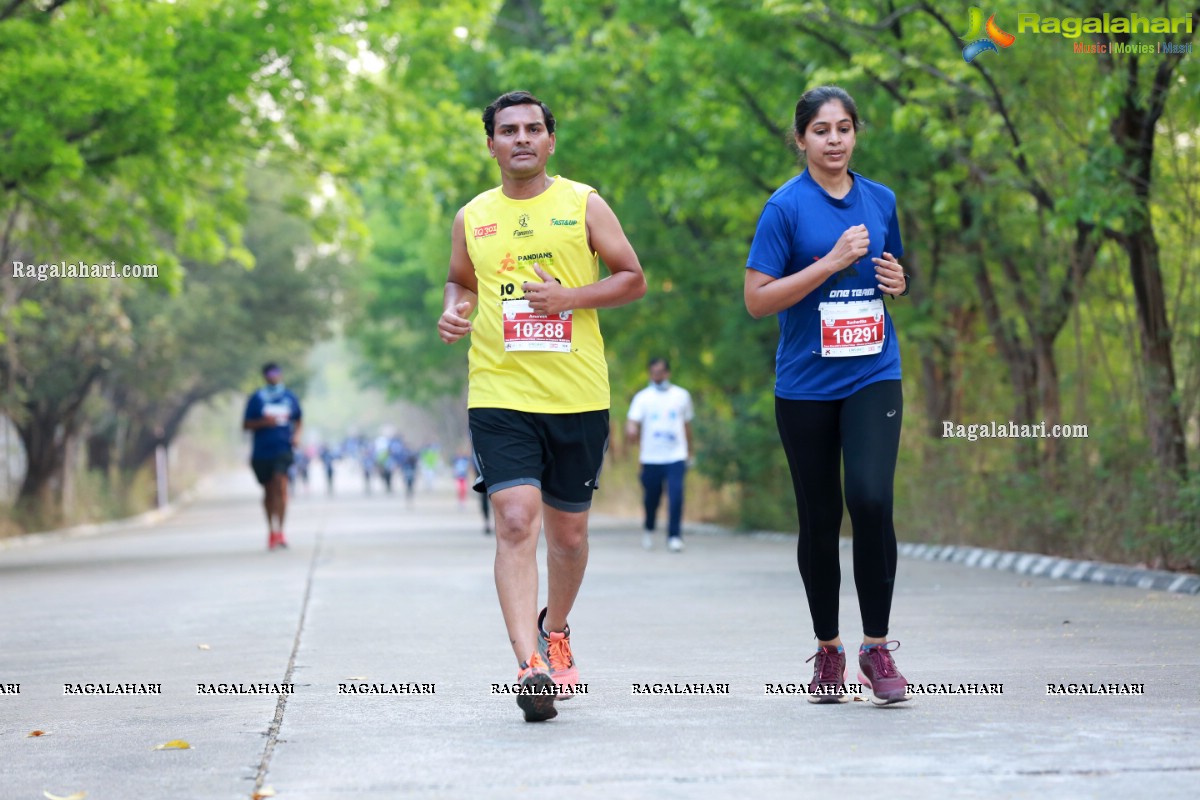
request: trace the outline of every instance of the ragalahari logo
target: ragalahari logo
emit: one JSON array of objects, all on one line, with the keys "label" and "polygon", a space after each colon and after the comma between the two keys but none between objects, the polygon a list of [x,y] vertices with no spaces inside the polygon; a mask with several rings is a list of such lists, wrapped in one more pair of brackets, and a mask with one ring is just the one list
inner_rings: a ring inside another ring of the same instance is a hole
[{"label": "ragalahari logo", "polygon": [[1015,42],[1015,36],[1005,32],[996,25],[994,13],[988,17],[985,26],[983,10],[977,7],[971,7],[969,13],[969,31],[960,38],[969,43],[962,50],[964,59],[968,63],[972,62],[977,56],[986,51],[999,52],[997,45],[1003,48],[1007,48]]}]

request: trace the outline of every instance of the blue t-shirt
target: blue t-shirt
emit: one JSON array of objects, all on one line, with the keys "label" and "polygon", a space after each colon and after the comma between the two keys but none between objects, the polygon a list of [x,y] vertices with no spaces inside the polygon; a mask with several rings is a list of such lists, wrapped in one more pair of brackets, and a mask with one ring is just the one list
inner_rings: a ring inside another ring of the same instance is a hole
[{"label": "blue t-shirt", "polygon": [[279,391],[272,391],[272,387],[264,387],[251,395],[245,408],[244,421],[250,421],[260,419],[269,414],[286,418],[286,423],[253,430],[252,460],[271,459],[292,451],[291,439],[295,423],[302,419],[302,411],[298,399],[290,390],[283,388]]},{"label": "blue t-shirt", "polygon": [[832,276],[795,305],[777,313],[780,335],[776,361],[776,397],[798,400],[833,400],[846,398],[870,383],[901,378],[899,349],[890,315],[884,306],[884,346],[878,354],[823,358],[821,351],[821,303],[881,300],[872,259],[887,251],[899,259],[903,252],[894,192],[853,172],[853,186],[843,199],[832,198],[805,170],[778,189],[762,210],[746,266],[777,279],[794,274],[827,255],[847,228],[865,223],[870,239],[869,252],[856,263]]}]

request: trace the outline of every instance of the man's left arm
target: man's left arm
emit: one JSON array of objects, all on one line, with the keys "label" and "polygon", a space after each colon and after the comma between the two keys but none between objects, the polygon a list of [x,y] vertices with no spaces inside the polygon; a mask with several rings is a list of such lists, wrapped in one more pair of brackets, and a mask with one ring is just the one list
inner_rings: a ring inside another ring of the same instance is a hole
[{"label": "man's left arm", "polygon": [[695,458],[695,452],[693,442],[692,420],[694,416],[694,408],[690,394],[688,392],[684,416],[684,425],[688,456],[688,465],[691,466]]},{"label": "man's left arm", "polygon": [[598,194],[593,193],[588,196],[586,211],[586,227],[589,244],[604,262],[611,274],[607,277],[589,285],[570,288],[564,287],[538,266],[534,269],[543,282],[530,281],[523,284],[526,298],[534,310],[540,313],[552,314],[574,309],[617,307],[640,299],[646,292],[646,282],[641,265],[614,212]]},{"label": "man's left arm", "polygon": [[295,407],[294,422],[292,430],[291,443],[293,449],[297,447],[301,440],[301,433],[303,422],[303,413],[298,399],[293,395],[293,402]]}]

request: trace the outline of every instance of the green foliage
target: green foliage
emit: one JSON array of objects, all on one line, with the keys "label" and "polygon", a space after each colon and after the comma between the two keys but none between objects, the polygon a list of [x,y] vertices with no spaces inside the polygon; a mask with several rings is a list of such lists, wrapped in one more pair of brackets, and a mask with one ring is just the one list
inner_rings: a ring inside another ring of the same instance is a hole
[{"label": "green foliage", "polygon": [[[612,0],[597,5],[505,3],[468,53],[445,50],[437,93],[427,93],[425,103],[452,104],[468,135],[443,153],[481,152],[482,138],[470,113],[507,88],[529,88],[552,104],[559,122],[557,153],[550,169],[596,186],[616,210],[643,263],[651,290],[644,301],[603,314],[617,416],[644,379],[644,362],[651,354],[671,357],[676,379],[698,399],[699,468],[716,483],[742,486],[742,524],[795,524],[770,407],[775,325],[749,320],[741,305],[742,264],[758,213],[770,192],[795,172],[789,133],[792,106],[803,89],[828,81],[850,89],[868,126],[860,135],[853,168],[894,188],[900,200],[907,260],[916,276],[913,298],[892,305],[905,356],[910,414],[898,495],[925,499],[911,508],[920,530],[973,519],[977,538],[993,535],[976,515],[950,509],[963,503],[1020,522],[1020,543],[1055,548],[1072,530],[1134,526],[1150,495],[1131,498],[1128,513],[1082,517],[1090,501],[1086,480],[1062,483],[1060,492],[1031,504],[1027,495],[1072,468],[1087,476],[1098,450],[1032,442],[970,450],[911,435],[913,430],[934,433],[945,414],[963,422],[1034,415],[1116,429],[1136,450],[1147,446],[1138,415],[1116,421],[1115,409],[1139,405],[1134,301],[1116,242],[1140,199],[1132,190],[1112,127],[1132,74],[1136,93],[1148,90],[1151,68],[1137,72],[1057,51],[1059,40],[1025,36],[1010,50],[966,64],[961,57],[961,22],[924,3],[890,12],[877,4],[757,3]],[[378,375],[404,396],[428,396],[457,388],[464,356],[438,347],[434,330],[452,215],[460,202],[498,180],[485,159],[463,164],[437,154],[388,173],[388,183],[440,175],[453,190],[433,201],[369,194],[376,245],[367,286],[373,299],[359,337]],[[1181,80],[1166,105],[1165,121],[1195,119],[1197,72],[1194,59],[1180,64]],[[1195,158],[1184,166],[1189,182],[1156,179],[1155,209],[1195,208]],[[1179,287],[1176,314],[1194,329],[1196,283],[1174,269]],[[1163,227],[1165,252],[1186,253],[1196,227],[1193,214],[1188,229]],[[1188,376],[1197,375],[1196,337],[1180,336]]]},{"label": "green foliage", "polygon": [[[501,91],[525,87],[546,99],[558,116],[558,149],[550,170],[594,185],[614,208],[643,263],[651,290],[645,300],[602,314],[617,419],[643,380],[646,358],[665,354],[697,403],[698,468],[718,487],[736,486],[742,526],[793,528],[793,501],[771,409],[776,324],[747,316],[741,299],[745,253],[765,198],[798,170],[789,130],[794,102],[811,85],[838,82],[855,96],[864,122],[852,168],[896,190],[914,295],[892,304],[906,369],[907,421],[896,492],[908,535],[1179,563],[1195,560],[1193,479],[1159,480],[1147,430],[1159,421],[1139,340],[1144,298],[1132,288],[1128,243],[1132,229],[1149,230],[1161,267],[1178,373],[1173,399],[1188,431],[1200,426],[1200,281],[1195,278],[1200,177],[1194,126],[1200,107],[1200,61],[1075,56],[1061,37],[1026,35],[1005,51],[962,60],[962,9],[798,0],[606,0],[600,3],[452,2],[98,3],[74,0],[49,16],[28,2],[0,25],[0,180],[5,259],[156,261],[161,280],[101,297],[99,318],[130,332],[101,357],[104,393],[164,421],[146,374],[158,375],[176,400],[205,383],[174,365],[191,362],[226,383],[237,380],[237,358],[256,361],[262,352],[298,352],[342,297],[349,332],[368,362],[367,380],[396,396],[459,411],[467,348],[443,346],[436,334],[454,212],[499,179],[486,151],[478,112]],[[63,313],[52,294],[21,291],[5,296],[3,336],[18,368],[6,385],[8,409],[48,388],[36,367],[47,356],[24,336]],[[977,421],[1089,423],[1088,441],[966,444],[939,439],[939,420]],[[1161,65],[1175,69],[1157,125],[1148,194],[1126,136],[1130,108],[1146,109]],[[272,305],[295,312],[252,343],[240,337]],[[262,164],[287,176],[256,185]],[[1156,5],[1137,1],[1128,10],[1155,14]]]},{"label": "green foliage", "polygon": [[[215,391],[242,383],[264,351],[293,354],[322,330],[333,309],[332,265],[352,260],[360,231],[347,181],[369,158],[345,145],[357,124],[341,125],[344,98],[369,106],[368,95],[350,68],[358,20],[378,9],[348,0],[252,4],[215,0],[180,3],[100,3],[77,0],[48,13],[33,3],[7,3],[0,25],[0,49],[6,54],[0,80],[0,261],[156,264],[158,279],[27,282],[8,283],[0,310],[7,346],[0,406],[20,427],[29,464],[20,499],[54,517],[67,439],[87,433],[91,443],[126,438],[130,453],[145,453],[146,437],[170,438],[186,408]],[[270,164],[277,174],[261,193],[308,233],[285,232],[258,201],[254,211],[277,228],[256,243],[244,235],[254,169]],[[271,281],[280,269],[303,272],[302,278],[323,288],[315,293]],[[254,277],[255,250],[268,264]],[[85,407],[95,429],[82,431]],[[130,454],[108,452],[102,462]]]}]

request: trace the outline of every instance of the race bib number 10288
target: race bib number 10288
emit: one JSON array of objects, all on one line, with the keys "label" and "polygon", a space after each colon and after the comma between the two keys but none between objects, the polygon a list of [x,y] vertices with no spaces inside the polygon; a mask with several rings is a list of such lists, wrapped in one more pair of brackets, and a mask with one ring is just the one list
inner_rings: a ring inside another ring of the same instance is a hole
[{"label": "race bib number 10288", "polygon": [[571,352],[572,328],[572,311],[565,311],[557,314],[547,315],[533,311],[527,300],[508,300],[503,303],[503,319],[504,349],[508,352],[518,351]]}]

